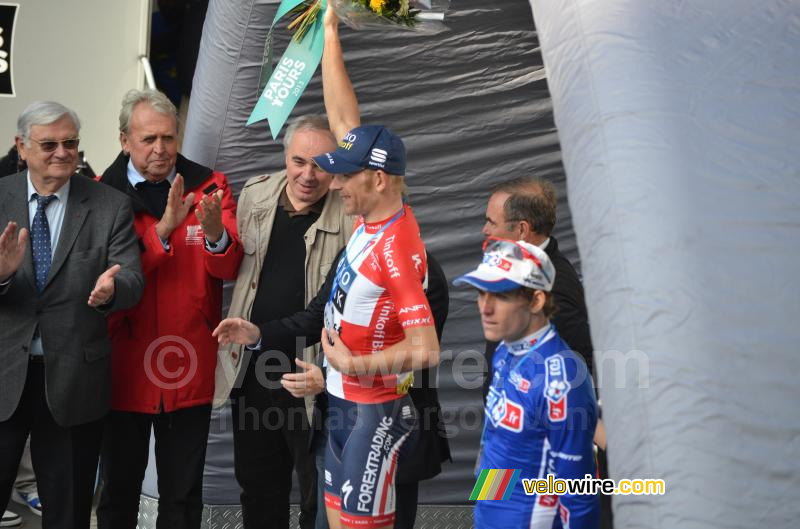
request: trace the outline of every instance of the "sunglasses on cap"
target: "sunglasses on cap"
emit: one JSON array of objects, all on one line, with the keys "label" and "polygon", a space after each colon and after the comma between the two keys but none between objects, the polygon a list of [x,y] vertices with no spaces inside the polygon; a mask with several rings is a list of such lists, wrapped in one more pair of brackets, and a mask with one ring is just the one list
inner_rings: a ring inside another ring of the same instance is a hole
[{"label": "sunglasses on cap", "polygon": [[530,259],[534,261],[537,265],[541,264],[538,258],[525,248],[514,241],[508,239],[504,239],[489,237],[483,243],[482,249],[484,253],[498,253],[508,257],[512,257],[519,260]]},{"label": "sunglasses on cap", "polygon": [[72,138],[59,141],[53,140],[37,140],[30,137],[30,140],[37,143],[43,152],[53,152],[57,149],[59,144],[63,145],[64,149],[69,150],[74,150],[78,148],[80,140],[80,138]]},{"label": "sunglasses on cap", "polygon": [[483,253],[492,253],[500,255],[502,257],[510,257],[521,261],[527,259],[532,260],[548,282],[552,280],[543,268],[540,259],[538,258],[526,248],[515,241],[508,239],[489,237],[484,242],[482,247]]}]

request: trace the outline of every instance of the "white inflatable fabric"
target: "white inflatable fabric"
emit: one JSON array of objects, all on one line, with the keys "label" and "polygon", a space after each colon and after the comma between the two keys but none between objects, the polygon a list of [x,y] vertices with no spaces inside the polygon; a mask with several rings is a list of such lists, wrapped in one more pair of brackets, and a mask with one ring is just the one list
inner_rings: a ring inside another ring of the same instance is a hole
[{"label": "white inflatable fabric", "polygon": [[615,496],[616,529],[797,527],[800,514],[800,286],[797,276],[800,238],[800,3],[793,1],[744,1],[530,0],[542,47],[567,176],[569,199],[580,252],[608,438],[611,477],[665,479],[665,496]]}]

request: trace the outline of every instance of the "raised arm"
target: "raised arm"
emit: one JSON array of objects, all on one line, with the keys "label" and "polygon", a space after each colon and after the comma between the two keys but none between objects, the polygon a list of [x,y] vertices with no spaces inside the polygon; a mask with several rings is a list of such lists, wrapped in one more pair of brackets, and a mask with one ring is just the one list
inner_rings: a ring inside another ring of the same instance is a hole
[{"label": "raised arm", "polygon": [[360,125],[360,117],[356,95],[352,84],[346,70],[338,30],[339,20],[329,2],[324,20],[324,48],[322,60],[322,76],[324,100],[330,128],[337,140],[341,140],[347,132]]}]

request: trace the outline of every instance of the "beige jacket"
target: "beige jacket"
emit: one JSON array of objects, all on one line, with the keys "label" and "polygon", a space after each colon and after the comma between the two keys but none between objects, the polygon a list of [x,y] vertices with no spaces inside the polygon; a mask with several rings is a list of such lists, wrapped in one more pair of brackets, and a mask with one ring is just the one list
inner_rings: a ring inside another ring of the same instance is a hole
[{"label": "beige jacket", "polygon": [[[241,264],[234,289],[228,317],[249,318],[257,291],[262,267],[269,243],[279,197],[286,185],[286,171],[254,177],[247,181],[240,196],[237,208],[237,224],[245,255]],[[323,284],[335,257],[348,240],[355,218],[346,216],[337,193],[328,193],[320,218],[305,233],[306,251],[305,267],[306,275],[305,302],[309,302]],[[219,347],[215,379],[214,407],[222,406],[228,399],[233,385],[240,373],[243,347],[234,345]],[[312,346],[303,350],[303,360],[313,362],[319,346]],[[313,412],[313,397],[306,397],[306,407],[310,419]]]}]

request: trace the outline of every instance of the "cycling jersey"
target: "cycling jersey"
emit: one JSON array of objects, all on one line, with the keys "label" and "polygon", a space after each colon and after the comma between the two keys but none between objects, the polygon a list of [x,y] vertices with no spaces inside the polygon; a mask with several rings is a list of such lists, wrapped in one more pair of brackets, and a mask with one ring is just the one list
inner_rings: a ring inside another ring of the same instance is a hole
[{"label": "cycling jersey", "polygon": [[[427,261],[417,222],[409,206],[404,205],[401,211],[390,218],[378,223],[365,223],[360,219],[339,263],[330,297],[325,309],[325,328],[338,330],[342,340],[354,355],[366,355],[376,353],[404,339],[404,329],[421,326],[433,325],[433,318],[423,289],[427,271]],[[392,366],[378,366],[372,374],[357,376],[345,375],[329,366],[326,383],[328,392],[336,397],[360,403],[378,403],[396,399],[406,394],[411,383],[411,372],[400,375],[386,374]]]},{"label": "cycling jersey", "polygon": [[552,324],[521,340],[511,343],[501,342],[494,355],[492,384],[486,399],[486,415],[478,473],[483,469],[521,469],[520,477],[508,500],[482,500],[475,503],[475,528],[548,529],[559,527],[577,529],[597,527],[599,522],[599,503],[596,495],[526,495],[522,479],[545,479],[549,475],[564,479],[583,479],[588,474],[595,477],[593,437],[597,420],[597,406],[592,382],[583,360],[562,341]]},{"label": "cycling jersey", "polygon": [[416,440],[417,413],[409,395],[379,404],[363,404],[347,401],[329,395],[328,417],[329,435],[325,459],[325,503],[327,507],[340,511],[340,520],[343,527],[354,528],[382,527],[394,524],[395,512],[395,480],[399,460],[411,450]]}]

